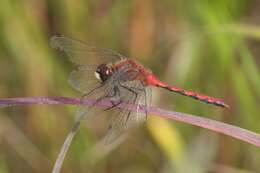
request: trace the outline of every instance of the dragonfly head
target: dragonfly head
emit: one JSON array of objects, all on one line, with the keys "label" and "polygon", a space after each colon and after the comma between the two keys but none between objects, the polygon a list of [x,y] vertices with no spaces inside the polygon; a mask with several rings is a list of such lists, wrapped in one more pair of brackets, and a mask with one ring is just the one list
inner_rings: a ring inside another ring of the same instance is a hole
[{"label": "dragonfly head", "polygon": [[105,64],[100,64],[97,68],[95,72],[95,76],[100,82],[104,82],[105,81],[111,76],[113,72],[111,67],[109,67]]}]

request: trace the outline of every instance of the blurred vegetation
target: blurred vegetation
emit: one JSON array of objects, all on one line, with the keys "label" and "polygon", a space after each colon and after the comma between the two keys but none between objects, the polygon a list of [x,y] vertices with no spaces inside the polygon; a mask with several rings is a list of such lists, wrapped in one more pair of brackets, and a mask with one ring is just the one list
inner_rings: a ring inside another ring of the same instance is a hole
[{"label": "blurred vegetation", "polygon": [[[67,77],[74,66],[64,57],[58,56],[49,46],[50,36],[56,33],[61,33],[78,39],[96,43],[96,45],[113,49],[127,56],[135,58],[151,69],[163,80],[180,87],[191,90],[222,98],[228,102],[232,107],[230,111],[223,111],[213,106],[199,103],[191,99],[157,89],[153,89],[153,105],[165,108],[209,117],[255,131],[260,133],[260,74],[259,70],[260,62],[259,40],[260,36],[259,17],[260,1],[256,0],[162,0],[158,1],[150,0],[80,0],[76,1],[64,0],[29,0],[25,1],[17,0],[1,0],[0,13],[0,97],[40,96],[80,96],[67,83]],[[118,147],[112,148],[96,157],[90,151],[101,137],[97,133],[99,126],[106,126],[106,122],[98,122],[94,125],[84,123],[75,139],[65,160],[62,172],[173,172],[184,173],[191,172],[195,173],[210,172],[260,172],[259,162],[260,158],[260,149],[248,144],[192,126],[154,117],[150,117],[146,124],[131,135]],[[34,105],[26,107],[18,107],[2,109],[0,113],[0,173],[19,172],[50,172],[53,164],[65,137],[74,120],[74,106],[49,106]]]}]

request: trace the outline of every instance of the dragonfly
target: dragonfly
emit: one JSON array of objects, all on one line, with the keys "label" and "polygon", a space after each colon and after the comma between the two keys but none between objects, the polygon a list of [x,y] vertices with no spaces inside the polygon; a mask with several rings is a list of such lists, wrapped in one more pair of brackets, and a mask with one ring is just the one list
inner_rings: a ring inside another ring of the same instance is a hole
[{"label": "dragonfly", "polygon": [[[72,71],[69,77],[69,82],[71,86],[82,93],[83,93],[82,100],[87,99],[92,99],[96,101],[92,104],[87,106],[85,105],[80,106],[77,111],[77,119],[73,128],[75,131],[79,125],[81,120],[95,113],[98,108],[95,106],[101,101],[108,100],[112,105],[104,110],[116,109],[109,125],[108,131],[105,137],[105,141],[108,143],[112,142],[128,129],[146,121],[148,112],[146,109],[143,113],[138,112],[142,104],[146,108],[151,104],[151,87],[159,87],[175,93],[190,97],[199,101],[224,108],[230,108],[223,100],[172,86],[160,80],[149,70],[135,60],[122,55],[112,50],[108,49],[99,48],[90,44],[75,39],[69,38],[63,35],[56,35],[51,38],[51,43],[52,47],[64,52],[69,58],[72,63],[76,64],[76,69]],[[124,103],[130,104],[136,106],[136,111],[120,108],[118,106]]]}]

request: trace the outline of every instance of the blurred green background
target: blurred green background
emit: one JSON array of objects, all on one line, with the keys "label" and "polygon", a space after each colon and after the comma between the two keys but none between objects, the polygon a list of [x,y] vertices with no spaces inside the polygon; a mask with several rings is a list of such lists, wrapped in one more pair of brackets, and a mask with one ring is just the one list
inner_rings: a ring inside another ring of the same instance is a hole
[{"label": "blurred green background", "polygon": [[[162,0],[158,1],[152,0],[54,0],[1,0],[0,11],[0,97],[53,96],[81,96],[67,84],[67,78],[73,66],[66,57],[58,56],[57,51],[50,49],[49,40],[54,33],[61,33],[74,38],[94,43],[99,46],[113,49],[125,55],[136,59],[152,70],[161,79],[179,87],[196,91],[224,99],[232,107],[230,111],[224,111],[216,107],[200,103],[188,98],[157,89],[153,89],[153,105],[172,110],[200,115],[239,126],[260,133],[260,58],[259,44],[260,34],[259,20],[260,0]],[[95,145],[101,138],[98,132],[100,126],[106,126],[106,122],[100,122],[96,121],[94,125],[87,122],[83,123],[69,151],[62,169],[64,173],[75,172],[118,172],[122,173],[137,172],[148,173],[152,172],[201,173],[206,172],[229,173],[238,172],[243,173],[260,172],[260,149],[249,144],[196,127],[151,116],[147,123],[130,135],[121,145],[103,149],[95,149]],[[69,106],[31,105],[33,106],[4,108],[0,110],[0,173],[19,172],[50,172],[65,137],[73,123],[75,106]]]}]

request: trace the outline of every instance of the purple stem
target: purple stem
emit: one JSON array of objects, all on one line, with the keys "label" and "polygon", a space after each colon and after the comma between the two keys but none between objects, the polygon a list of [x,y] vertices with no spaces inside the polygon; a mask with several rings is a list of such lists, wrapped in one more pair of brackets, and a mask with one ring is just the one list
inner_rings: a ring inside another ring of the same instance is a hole
[{"label": "purple stem", "polygon": [[[238,127],[217,121],[202,117],[194,115],[166,110],[154,107],[148,107],[147,110],[150,114],[159,116],[165,118],[171,119],[189,124],[190,124],[214,131],[220,133],[233,137],[260,147],[260,135],[254,132]],[[23,98],[4,98],[0,99],[0,107],[13,106],[33,104],[64,104],[75,105],[84,104],[88,105],[92,104],[95,100],[86,100],[85,99],[83,103],[80,98],[66,97],[27,97]],[[110,102],[104,101],[96,106],[107,107],[111,106]],[[123,103],[120,107],[128,109],[132,111],[136,111],[136,107],[130,107]],[[140,111],[144,112],[145,108],[142,106]]]}]

